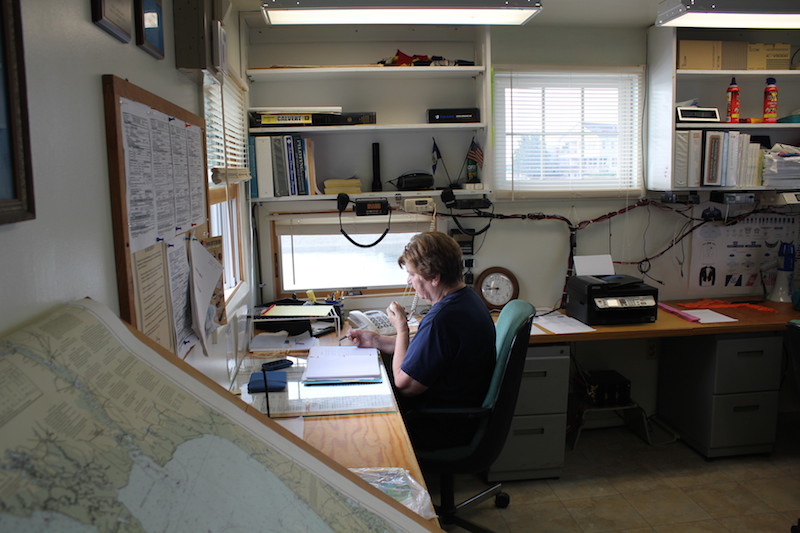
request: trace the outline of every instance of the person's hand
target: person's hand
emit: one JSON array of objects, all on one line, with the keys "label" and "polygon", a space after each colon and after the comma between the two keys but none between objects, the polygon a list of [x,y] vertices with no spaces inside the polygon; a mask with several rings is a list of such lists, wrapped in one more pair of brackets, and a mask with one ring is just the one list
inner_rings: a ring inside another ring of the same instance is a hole
[{"label": "person's hand", "polygon": [[379,343],[379,335],[374,331],[362,329],[351,329],[348,335],[352,342],[358,347],[373,348],[380,348]]},{"label": "person's hand", "polygon": [[392,325],[398,333],[404,332],[408,332],[407,316],[404,307],[394,300],[386,309],[386,313],[389,320]]}]

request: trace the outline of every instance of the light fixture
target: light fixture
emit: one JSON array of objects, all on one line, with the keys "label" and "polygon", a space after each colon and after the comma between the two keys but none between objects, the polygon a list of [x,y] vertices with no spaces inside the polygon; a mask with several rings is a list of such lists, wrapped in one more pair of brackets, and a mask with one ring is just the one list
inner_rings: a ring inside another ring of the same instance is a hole
[{"label": "light fixture", "polygon": [[794,0],[662,0],[659,5],[656,26],[692,27],[703,28],[742,28],[765,29],[800,29],[800,1]]},{"label": "light fixture", "polygon": [[263,0],[262,11],[268,24],[276,25],[283,24],[435,24],[458,25],[522,25],[541,11],[541,2],[537,0]]}]

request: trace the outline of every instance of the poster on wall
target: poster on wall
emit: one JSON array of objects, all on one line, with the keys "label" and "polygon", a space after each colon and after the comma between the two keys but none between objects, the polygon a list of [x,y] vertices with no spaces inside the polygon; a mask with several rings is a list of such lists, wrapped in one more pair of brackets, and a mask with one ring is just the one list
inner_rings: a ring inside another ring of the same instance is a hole
[{"label": "poster on wall", "polygon": [[776,213],[755,213],[738,220],[752,208],[748,206],[733,207],[715,203],[703,203],[695,207],[693,217],[712,220],[693,233],[689,290],[693,296],[716,296],[761,295],[768,294],[773,285],[778,267],[783,264],[781,244],[791,243],[796,250],[797,242],[797,220],[795,216]]}]

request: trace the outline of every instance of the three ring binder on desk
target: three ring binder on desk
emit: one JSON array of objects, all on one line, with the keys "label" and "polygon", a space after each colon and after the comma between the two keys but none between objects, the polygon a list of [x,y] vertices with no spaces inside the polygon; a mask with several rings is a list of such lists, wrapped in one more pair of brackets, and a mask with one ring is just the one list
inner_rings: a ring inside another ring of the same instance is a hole
[{"label": "three ring binder on desk", "polygon": [[381,383],[381,374],[378,350],[374,348],[361,348],[353,346],[312,346],[309,350],[307,366],[301,381],[306,385],[320,385],[366,383]]}]

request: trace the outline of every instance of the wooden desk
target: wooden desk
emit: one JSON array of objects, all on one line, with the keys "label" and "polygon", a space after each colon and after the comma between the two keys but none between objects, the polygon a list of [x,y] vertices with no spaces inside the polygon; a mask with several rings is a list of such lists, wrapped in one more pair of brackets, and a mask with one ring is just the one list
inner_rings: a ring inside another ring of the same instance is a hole
[{"label": "wooden desk", "polygon": [[364,414],[305,418],[303,439],[329,457],[348,468],[373,467],[402,467],[409,471],[412,477],[425,487],[425,482],[411,444],[401,414],[396,413]]},{"label": "wooden desk", "polygon": [[[303,440],[333,460],[347,468],[382,467],[398,467],[406,469],[417,482],[426,487],[425,481],[415,455],[403,419],[392,396],[391,408],[354,413],[350,412],[345,413],[325,412],[324,416],[312,412],[303,414]],[[240,371],[244,374],[238,378],[238,382],[243,385],[245,392],[249,373],[260,366],[268,358],[248,356],[240,367]],[[334,345],[338,343],[336,335],[331,334],[319,339],[323,345]],[[243,394],[243,400],[254,397],[260,401],[251,403],[256,408],[263,405],[263,394],[253,395]],[[393,393],[386,374],[383,385],[391,397]],[[376,385],[353,385],[348,387],[376,388]],[[324,389],[334,391],[343,386],[335,385]],[[301,351],[291,352],[291,357],[301,357]],[[435,518],[431,523],[437,525]]]},{"label": "wooden desk", "polygon": [[[529,344],[565,343],[569,342],[645,338],[676,337],[699,335],[780,331],[784,329],[787,322],[794,319],[800,319],[800,312],[794,310],[791,303],[763,302],[757,304],[776,310],[775,313],[744,308],[731,308],[713,309],[738,321],[730,322],[703,324],[688,321],[675,315],[659,309],[656,322],[644,324],[632,324],[605,326],[591,326],[595,331],[580,333],[531,335]],[[676,300],[663,302],[680,310],[691,310],[681,307],[681,303],[693,302],[697,300]]]}]

